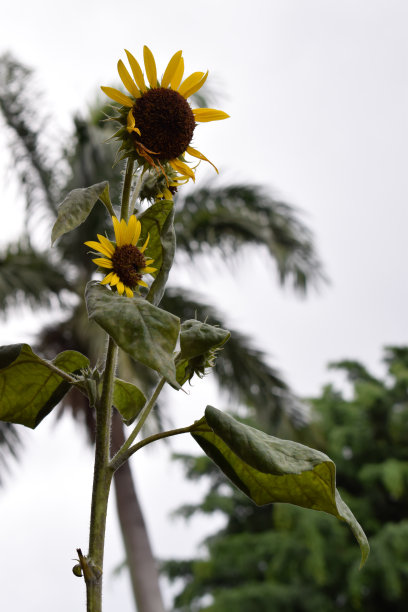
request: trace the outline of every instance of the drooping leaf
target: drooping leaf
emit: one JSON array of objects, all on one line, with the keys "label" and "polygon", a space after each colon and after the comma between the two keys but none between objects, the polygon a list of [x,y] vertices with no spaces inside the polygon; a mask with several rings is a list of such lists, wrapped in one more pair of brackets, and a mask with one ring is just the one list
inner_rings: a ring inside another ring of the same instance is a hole
[{"label": "drooping leaf", "polygon": [[139,218],[141,225],[141,232],[140,243],[143,245],[149,234],[149,242],[147,251],[148,257],[154,259],[153,267],[157,268],[157,272],[153,273],[154,281],[151,286],[146,299],[155,305],[159,304],[162,297],[170,270],[173,262],[175,250],[174,213],[174,205],[172,201],[160,201],[147,209]]},{"label": "drooping leaf", "polygon": [[230,338],[230,331],[193,319],[182,322],[180,333],[180,356],[185,359],[189,359],[205,353],[221,346]]},{"label": "drooping leaf", "polygon": [[192,435],[205,452],[220,468],[234,484],[259,505],[280,502],[326,512],[348,523],[360,546],[362,558],[361,565],[365,563],[369,553],[369,545],[364,532],[349,508],[343,501],[335,485],[336,466],[328,456],[321,452],[295,442],[284,440],[270,436],[261,431],[240,423],[227,414],[207,405],[205,417]]},{"label": "drooping leaf", "polygon": [[[34,429],[41,421],[59,402],[70,388],[70,384],[59,375],[48,368],[45,361],[36,355],[28,344],[16,344],[0,347],[0,420],[24,425]],[[85,368],[90,364],[88,358],[76,351],[63,351],[50,362],[66,373],[73,373]]]},{"label": "drooping leaf", "polygon": [[91,280],[86,289],[86,300],[89,318],[95,320],[115,341],[118,345],[134,359],[157,371],[175,388],[180,388],[176,376],[173,354],[179,334],[180,324],[179,318],[154,306],[141,297],[127,298],[106,288],[97,282]]},{"label": "drooping leaf", "polygon": [[178,382],[182,385],[190,378],[194,371],[204,373],[205,367],[210,365],[214,357],[216,349],[220,348],[230,337],[230,332],[226,330],[216,326],[201,322],[195,319],[191,319],[182,323],[180,333],[180,352],[176,360],[177,378]]},{"label": "drooping leaf", "polygon": [[85,221],[95,204],[99,198],[106,204],[109,193],[109,189],[107,180],[89,187],[75,189],[70,192],[59,206],[57,219],[53,227],[51,237],[51,245],[64,234],[73,230]]},{"label": "drooping leaf", "polygon": [[144,394],[134,385],[120,379],[115,379],[114,383],[113,398],[113,404],[122,416],[122,418],[126,425],[130,425],[132,423],[143,407],[146,401]]}]

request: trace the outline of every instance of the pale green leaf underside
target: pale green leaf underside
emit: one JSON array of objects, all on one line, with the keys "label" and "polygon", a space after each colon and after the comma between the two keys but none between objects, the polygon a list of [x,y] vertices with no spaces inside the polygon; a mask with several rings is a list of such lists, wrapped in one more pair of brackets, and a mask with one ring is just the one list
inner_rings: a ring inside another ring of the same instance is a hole
[{"label": "pale green leaf underside", "polygon": [[[70,384],[46,366],[43,360],[37,356],[27,344],[17,344],[0,347],[0,420],[24,425],[34,429],[41,421],[59,402],[70,388]],[[67,373],[73,373],[85,368],[89,365],[89,360],[79,352],[73,351],[63,351],[51,363]]]},{"label": "pale green leaf underside", "polygon": [[51,245],[64,234],[73,230],[85,221],[89,215],[93,207],[99,198],[103,199],[104,203],[109,200],[109,195],[108,182],[104,181],[86,188],[80,188],[71,190],[58,208],[58,213],[57,218],[52,230],[51,239]]},{"label": "pale green leaf underside", "polygon": [[369,553],[369,545],[364,532],[349,508],[343,501],[335,486],[335,465],[327,455],[311,448],[291,441],[278,439],[258,430],[238,422],[230,416],[208,405],[205,414],[206,431],[203,423],[192,435],[205,452],[236,485],[258,505],[280,502],[326,512],[348,523],[360,546],[362,557],[361,564],[365,563]]},{"label": "pale green leaf underside", "polygon": [[91,281],[86,287],[86,299],[89,318],[95,320],[115,341],[118,345],[134,359],[155,370],[165,378],[175,389],[180,387],[176,379],[176,375],[173,354],[179,334],[180,322],[177,317],[152,305],[144,299],[139,297],[127,298],[106,288],[97,282]]}]

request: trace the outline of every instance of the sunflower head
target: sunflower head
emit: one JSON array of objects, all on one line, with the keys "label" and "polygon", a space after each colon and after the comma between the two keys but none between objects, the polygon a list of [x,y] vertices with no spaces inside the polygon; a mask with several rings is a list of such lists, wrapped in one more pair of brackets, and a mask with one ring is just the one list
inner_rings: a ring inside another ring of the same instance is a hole
[{"label": "sunflower head", "polygon": [[149,234],[143,246],[137,246],[141,231],[141,224],[133,214],[127,224],[123,218],[120,222],[116,217],[112,217],[116,243],[111,242],[107,237],[97,234],[99,242],[93,241],[88,241],[84,243],[100,255],[92,261],[102,268],[109,269],[108,273],[100,283],[104,285],[109,285],[117,290],[120,295],[124,294],[128,297],[133,297],[133,293],[139,286],[148,287],[147,283],[142,278],[143,274],[154,273],[157,269],[150,266],[155,260],[146,258],[145,251],[149,241]]},{"label": "sunflower head", "polygon": [[181,51],[177,51],[170,60],[161,79],[158,79],[155,60],[151,51],[145,45],[144,50],[144,63],[147,82],[139,63],[129,51],[126,52],[131,74],[121,59],[118,63],[118,72],[121,80],[128,93],[124,93],[111,87],[101,87],[105,94],[121,105],[119,116],[115,117],[122,126],[114,136],[123,142],[120,149],[123,153],[122,157],[133,157],[145,168],[153,167],[167,178],[170,174],[175,173],[185,179],[195,179],[194,169],[186,164],[185,153],[197,159],[211,163],[201,152],[191,146],[195,128],[197,123],[223,119],[229,117],[225,112],[206,108],[192,109],[187,99],[204,85],[209,72],[195,72],[183,80],[184,62]]}]

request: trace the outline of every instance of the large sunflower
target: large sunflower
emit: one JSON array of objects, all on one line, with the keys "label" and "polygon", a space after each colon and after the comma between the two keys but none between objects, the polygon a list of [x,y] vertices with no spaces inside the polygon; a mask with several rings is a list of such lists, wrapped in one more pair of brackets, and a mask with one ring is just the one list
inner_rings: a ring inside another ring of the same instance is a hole
[{"label": "large sunflower", "polygon": [[230,116],[220,110],[205,108],[192,109],[187,99],[203,86],[209,73],[195,72],[183,80],[184,62],[181,51],[176,52],[170,60],[160,81],[158,80],[155,59],[149,48],[144,45],[144,63],[148,84],[147,86],[140,65],[132,54],[126,50],[133,78],[121,60],[118,61],[118,71],[122,82],[130,95],[126,95],[118,90],[110,87],[101,87],[105,94],[123,107],[118,121],[123,125],[116,136],[123,141],[122,148],[125,152],[125,156],[135,156],[142,165],[160,167],[166,177],[171,166],[170,174],[180,174],[184,177],[195,178],[194,170],[185,163],[184,156],[186,152],[193,157],[211,163],[201,152],[191,146],[194,130],[197,123],[224,119]]},{"label": "large sunflower", "polygon": [[144,253],[149,241],[149,234],[144,244],[140,248],[136,246],[141,232],[141,224],[133,214],[127,224],[123,218],[120,222],[116,217],[112,217],[116,241],[116,245],[104,236],[97,234],[99,241],[86,241],[86,245],[104,256],[93,259],[94,263],[103,268],[111,270],[100,283],[104,285],[109,285],[116,288],[119,294],[125,293],[127,297],[132,297],[135,289],[139,286],[148,287],[147,283],[142,280],[142,275],[155,272],[157,268],[149,267],[155,260],[146,258]]}]

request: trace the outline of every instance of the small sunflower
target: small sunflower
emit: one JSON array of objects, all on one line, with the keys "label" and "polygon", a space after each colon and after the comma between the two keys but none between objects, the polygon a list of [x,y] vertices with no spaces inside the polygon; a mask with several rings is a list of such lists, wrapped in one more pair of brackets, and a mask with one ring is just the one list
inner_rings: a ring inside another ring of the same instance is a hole
[{"label": "small sunflower", "polygon": [[142,275],[155,272],[157,268],[149,267],[155,260],[146,258],[144,254],[149,241],[149,234],[144,244],[140,248],[136,246],[141,232],[141,223],[133,214],[127,224],[123,218],[120,222],[116,217],[112,217],[114,229],[116,244],[104,236],[97,234],[99,242],[93,241],[84,242],[86,245],[104,256],[93,259],[94,263],[103,268],[111,270],[100,283],[116,288],[119,294],[125,293],[127,297],[132,297],[135,289],[139,286],[148,287],[147,283],[142,280]]},{"label": "small sunflower", "polygon": [[118,90],[110,87],[101,87],[105,94],[123,107],[117,120],[123,125],[115,136],[123,141],[121,149],[125,151],[125,156],[135,156],[142,165],[160,167],[166,177],[166,165],[170,166],[172,171],[184,177],[195,179],[194,170],[187,165],[184,158],[185,152],[195,158],[209,162],[218,173],[217,168],[199,151],[190,145],[197,123],[224,119],[230,116],[220,110],[205,108],[192,109],[187,99],[203,86],[209,73],[195,72],[183,80],[184,62],[181,51],[176,52],[170,60],[160,81],[158,80],[155,59],[149,48],[144,45],[144,64],[149,87],[146,83],[140,65],[131,53],[125,49],[133,77],[129,73],[122,60],[118,60],[118,72],[122,82],[130,95],[126,95]]}]

